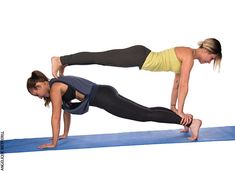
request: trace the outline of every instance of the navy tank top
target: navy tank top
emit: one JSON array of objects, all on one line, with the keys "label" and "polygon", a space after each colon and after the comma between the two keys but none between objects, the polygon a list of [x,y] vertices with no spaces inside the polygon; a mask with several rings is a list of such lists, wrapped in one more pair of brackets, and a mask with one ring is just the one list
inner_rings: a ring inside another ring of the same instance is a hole
[{"label": "navy tank top", "polygon": [[71,87],[85,95],[85,97],[83,101],[74,103],[70,101],[66,100],[62,98],[63,103],[62,104],[62,109],[67,112],[74,114],[82,114],[86,113],[89,109],[90,102],[94,99],[95,91],[96,93],[97,84],[83,78],[74,76],[62,76],[62,77],[50,79],[49,83],[51,87],[53,83],[57,82],[61,82]]}]

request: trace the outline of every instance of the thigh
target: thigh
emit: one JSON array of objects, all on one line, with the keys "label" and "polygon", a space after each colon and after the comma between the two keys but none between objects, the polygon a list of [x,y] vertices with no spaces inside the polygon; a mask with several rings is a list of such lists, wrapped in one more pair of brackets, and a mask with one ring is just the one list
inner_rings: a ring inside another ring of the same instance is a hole
[{"label": "thigh", "polygon": [[110,113],[119,117],[130,119],[139,120],[138,118],[145,113],[149,109],[130,100],[118,94],[117,90],[114,88],[110,86],[99,86],[95,95],[93,103],[91,105],[98,107],[105,110]]},{"label": "thigh", "polygon": [[167,123],[174,123],[179,124],[181,120],[181,118],[171,110],[161,107],[149,108],[145,106],[139,104],[118,94],[118,92],[113,87],[109,86],[99,86],[99,87],[95,96],[93,106],[95,106],[101,108],[114,115],[119,117],[138,121],[151,121]]}]

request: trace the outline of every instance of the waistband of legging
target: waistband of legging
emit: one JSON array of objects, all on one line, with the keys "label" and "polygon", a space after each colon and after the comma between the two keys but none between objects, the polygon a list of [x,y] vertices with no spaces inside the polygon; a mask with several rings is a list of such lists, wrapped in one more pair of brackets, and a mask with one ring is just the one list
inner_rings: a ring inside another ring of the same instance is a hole
[{"label": "waistband of legging", "polygon": [[96,93],[98,89],[99,85],[95,84],[94,86],[93,84],[91,91],[89,99],[89,102],[91,105],[94,100]]}]

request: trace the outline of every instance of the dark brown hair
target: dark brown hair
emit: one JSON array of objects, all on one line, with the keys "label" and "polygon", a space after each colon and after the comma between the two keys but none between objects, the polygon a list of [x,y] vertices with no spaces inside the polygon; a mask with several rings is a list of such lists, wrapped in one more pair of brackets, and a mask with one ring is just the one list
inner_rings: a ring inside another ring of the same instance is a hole
[{"label": "dark brown hair", "polygon": [[[36,89],[37,87],[36,88],[36,83],[40,82],[49,81],[49,79],[41,72],[37,70],[36,70],[31,73],[31,77],[28,78],[27,83],[27,89],[29,92],[30,94],[30,89]],[[48,106],[50,102],[51,102],[50,97],[44,97],[45,105],[46,106]]]}]

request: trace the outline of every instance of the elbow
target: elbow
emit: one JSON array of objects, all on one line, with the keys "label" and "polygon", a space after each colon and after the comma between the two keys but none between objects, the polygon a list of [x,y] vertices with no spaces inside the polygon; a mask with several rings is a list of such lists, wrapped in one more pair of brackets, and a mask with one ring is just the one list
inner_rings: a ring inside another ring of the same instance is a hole
[{"label": "elbow", "polygon": [[186,84],[180,84],[179,89],[182,91],[183,90],[187,92],[188,90],[188,84],[184,83]]},{"label": "elbow", "polygon": [[51,116],[53,117],[51,119],[53,123],[61,122],[60,121],[61,116],[57,114],[56,116],[55,114]]},{"label": "elbow", "polygon": [[60,116],[53,116],[52,119],[53,122],[59,122],[60,120]]},{"label": "elbow", "polygon": [[185,87],[183,88],[188,87],[188,84],[186,83],[181,83],[179,87],[181,88]]}]

